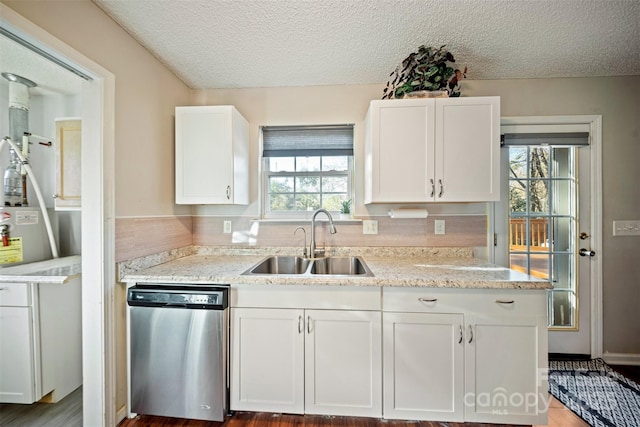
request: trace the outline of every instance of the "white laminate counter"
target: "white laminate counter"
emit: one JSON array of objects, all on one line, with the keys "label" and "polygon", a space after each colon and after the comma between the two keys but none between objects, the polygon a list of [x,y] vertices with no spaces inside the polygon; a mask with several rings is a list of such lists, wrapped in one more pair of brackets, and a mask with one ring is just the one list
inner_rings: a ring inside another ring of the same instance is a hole
[{"label": "white laminate counter", "polygon": [[63,284],[81,275],[81,255],[71,256],[14,266],[0,268],[0,283],[22,282],[35,283]]},{"label": "white laminate counter", "polygon": [[248,253],[234,254],[227,250],[214,250],[198,251],[193,255],[186,256],[151,267],[134,271],[129,269],[121,276],[120,281],[129,283],[142,282],[185,283],[202,284],[206,283],[244,285],[325,285],[348,286],[394,286],[419,287],[510,289],[546,289],[550,287],[549,282],[506,268],[497,266],[472,257],[471,252],[454,248],[440,248],[436,250],[421,250],[402,248],[375,248],[363,251],[355,248],[343,248],[346,253],[361,256],[372,272],[374,277],[315,275],[243,275],[244,272],[264,258],[268,252],[262,249],[253,254]]}]

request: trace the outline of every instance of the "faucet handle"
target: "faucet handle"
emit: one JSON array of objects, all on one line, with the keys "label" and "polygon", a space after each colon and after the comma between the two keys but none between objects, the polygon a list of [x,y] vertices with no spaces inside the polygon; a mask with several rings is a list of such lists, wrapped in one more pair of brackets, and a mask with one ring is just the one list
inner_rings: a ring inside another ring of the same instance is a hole
[{"label": "faucet handle", "polygon": [[307,258],[308,254],[307,253],[306,231],[302,226],[298,226],[294,231],[294,235],[296,234],[298,230],[302,230],[304,234],[304,238],[303,255],[304,258]]}]

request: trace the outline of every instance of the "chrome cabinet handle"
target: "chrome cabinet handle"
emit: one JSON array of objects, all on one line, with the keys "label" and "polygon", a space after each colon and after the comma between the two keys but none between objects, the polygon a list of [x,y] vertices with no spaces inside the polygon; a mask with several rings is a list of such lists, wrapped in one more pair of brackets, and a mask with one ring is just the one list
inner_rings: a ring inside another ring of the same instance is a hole
[{"label": "chrome cabinet handle", "polygon": [[424,303],[428,303],[435,302],[439,299],[435,298],[423,298],[421,297],[417,299],[419,300],[419,301]]},{"label": "chrome cabinet handle", "polygon": [[310,334],[311,332],[311,320],[310,316],[307,316],[307,333]]},{"label": "chrome cabinet handle", "polygon": [[513,300],[501,300],[499,299],[495,301],[498,304],[513,304],[516,302]]},{"label": "chrome cabinet handle", "polygon": [[227,199],[230,199],[230,189],[231,191],[229,184],[226,189],[226,195]]},{"label": "chrome cabinet handle", "polygon": [[298,331],[299,333],[303,333],[304,329],[303,316],[301,315],[299,315],[298,324]]},{"label": "chrome cabinet handle", "polygon": [[458,343],[461,344],[463,341],[463,329],[462,325],[459,325],[459,339]]},{"label": "chrome cabinet handle", "polygon": [[434,180],[432,179],[430,179],[431,187],[431,192],[430,197],[433,198],[435,194],[435,187]]},{"label": "chrome cabinet handle", "polygon": [[469,325],[469,331],[470,337],[468,343],[471,343],[473,340],[473,330],[471,325]]},{"label": "chrome cabinet handle", "polygon": [[438,180],[440,187],[440,189],[438,197],[441,198],[443,195],[443,184],[441,179]]}]

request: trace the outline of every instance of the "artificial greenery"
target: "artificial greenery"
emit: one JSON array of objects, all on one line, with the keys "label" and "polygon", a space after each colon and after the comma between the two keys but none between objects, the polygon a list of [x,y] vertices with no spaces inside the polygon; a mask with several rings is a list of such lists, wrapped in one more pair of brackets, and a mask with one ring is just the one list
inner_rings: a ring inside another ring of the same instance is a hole
[{"label": "artificial greenery", "polygon": [[351,211],[352,200],[350,198],[349,200],[345,200],[341,202],[341,208],[340,212],[345,214],[349,214]]},{"label": "artificial greenery", "polygon": [[417,52],[413,52],[390,74],[390,78],[384,90],[382,99],[402,98],[406,94],[417,91],[427,91],[446,90],[451,97],[460,96],[458,79],[465,74],[447,64],[455,62],[453,55],[445,49],[445,44],[439,48],[429,47],[421,45]]}]

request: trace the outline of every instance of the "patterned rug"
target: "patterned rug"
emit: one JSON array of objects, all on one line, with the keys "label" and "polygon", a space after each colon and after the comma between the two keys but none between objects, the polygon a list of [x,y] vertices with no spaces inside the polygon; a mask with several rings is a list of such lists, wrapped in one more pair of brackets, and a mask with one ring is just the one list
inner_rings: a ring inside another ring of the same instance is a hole
[{"label": "patterned rug", "polygon": [[593,427],[640,427],[640,386],[612,369],[601,358],[588,361],[549,361],[549,385],[550,393]]}]

